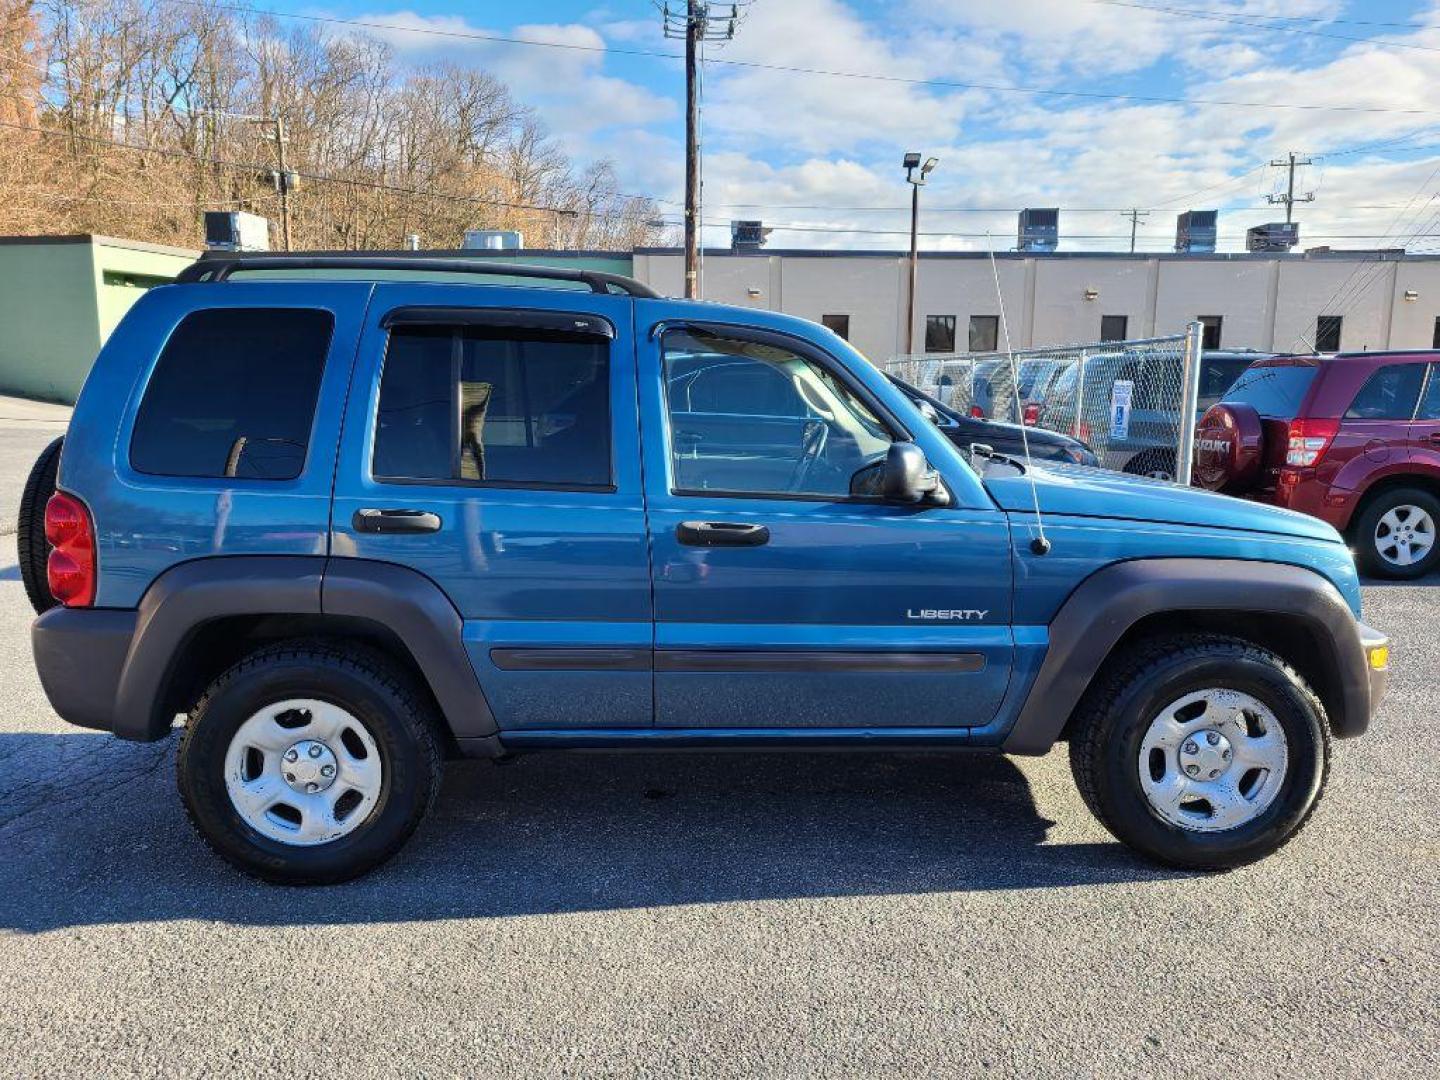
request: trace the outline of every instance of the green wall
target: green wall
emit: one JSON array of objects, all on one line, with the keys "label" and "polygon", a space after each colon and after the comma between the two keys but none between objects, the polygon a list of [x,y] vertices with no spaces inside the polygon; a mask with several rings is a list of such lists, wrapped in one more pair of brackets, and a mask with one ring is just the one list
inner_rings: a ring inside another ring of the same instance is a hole
[{"label": "green wall", "polygon": [[73,403],[105,338],[146,288],[169,281],[199,253],[88,236],[60,237],[0,238],[0,393],[69,404]]},{"label": "green wall", "polygon": [[87,243],[0,243],[0,393],[72,403],[101,343],[99,316],[95,300],[95,270],[91,244]]}]

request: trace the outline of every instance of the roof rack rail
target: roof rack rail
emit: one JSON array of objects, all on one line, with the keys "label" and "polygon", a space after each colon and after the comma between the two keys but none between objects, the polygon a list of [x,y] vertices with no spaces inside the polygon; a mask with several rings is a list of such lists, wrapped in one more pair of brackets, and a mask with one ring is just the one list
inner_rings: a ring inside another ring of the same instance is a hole
[{"label": "roof rack rail", "polygon": [[322,252],[299,254],[264,252],[217,252],[206,254],[177,274],[176,283],[205,283],[224,282],[237,272],[253,270],[339,270],[427,271],[578,282],[599,294],[620,293],[634,297],[659,298],[659,294],[648,286],[630,277],[599,271],[473,259],[446,252],[410,252],[390,254],[372,254],[353,252]]}]

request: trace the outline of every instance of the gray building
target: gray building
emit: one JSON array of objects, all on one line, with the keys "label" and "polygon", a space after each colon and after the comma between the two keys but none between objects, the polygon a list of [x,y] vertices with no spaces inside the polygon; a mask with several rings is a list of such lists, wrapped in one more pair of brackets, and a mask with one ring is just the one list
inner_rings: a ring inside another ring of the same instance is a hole
[{"label": "gray building", "polygon": [[[1282,351],[1435,347],[1440,341],[1440,256],[1406,254],[1396,251],[1314,251],[1290,254],[1242,254],[996,253],[997,267],[1014,348],[1175,334],[1196,318],[1207,324],[1207,346]],[[901,252],[774,250],[739,255],[723,249],[703,253],[702,294],[707,300],[783,311],[830,325],[877,361],[904,352],[908,254]],[[981,351],[1004,346],[998,319],[1000,311],[989,255],[982,252],[922,253],[917,275],[915,348],[934,352]],[[678,249],[641,248],[633,252],[633,274],[667,296],[682,294],[682,255]]]}]

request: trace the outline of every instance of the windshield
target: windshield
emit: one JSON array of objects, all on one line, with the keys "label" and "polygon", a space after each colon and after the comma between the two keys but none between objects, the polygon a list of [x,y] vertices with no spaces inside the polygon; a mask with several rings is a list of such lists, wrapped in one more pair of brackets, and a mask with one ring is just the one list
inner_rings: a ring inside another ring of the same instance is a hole
[{"label": "windshield", "polygon": [[1252,367],[1243,373],[1224,395],[1223,401],[1250,404],[1261,416],[1290,418],[1298,413],[1303,399],[1319,368],[1313,366],[1283,365],[1277,366]]}]

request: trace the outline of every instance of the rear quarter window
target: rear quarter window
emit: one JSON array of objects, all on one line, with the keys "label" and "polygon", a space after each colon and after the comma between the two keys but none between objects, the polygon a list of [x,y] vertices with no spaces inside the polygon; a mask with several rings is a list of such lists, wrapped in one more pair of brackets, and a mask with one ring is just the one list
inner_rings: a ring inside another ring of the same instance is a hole
[{"label": "rear quarter window", "polygon": [[1301,404],[1318,370],[1312,366],[1280,366],[1250,367],[1234,383],[1224,395],[1223,401],[1250,404],[1261,416],[1291,418],[1298,414]]},{"label": "rear quarter window", "polygon": [[285,480],[297,478],[303,470],[323,371],[333,329],[333,315],[323,310],[283,308],[225,308],[192,312],[177,325],[157,360],[139,408],[130,445],[130,465],[138,472],[159,476]]},{"label": "rear quarter window", "polygon": [[1357,393],[1345,415],[1346,419],[1409,420],[1413,416],[1425,371],[1424,363],[1387,364],[1373,372]]}]

